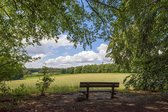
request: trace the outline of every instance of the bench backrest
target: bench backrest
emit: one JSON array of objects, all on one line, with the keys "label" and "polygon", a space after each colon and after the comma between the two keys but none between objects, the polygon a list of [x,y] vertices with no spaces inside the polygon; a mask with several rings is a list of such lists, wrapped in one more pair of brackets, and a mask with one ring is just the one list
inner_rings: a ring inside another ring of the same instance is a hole
[{"label": "bench backrest", "polygon": [[80,82],[80,87],[119,87],[119,82]]}]

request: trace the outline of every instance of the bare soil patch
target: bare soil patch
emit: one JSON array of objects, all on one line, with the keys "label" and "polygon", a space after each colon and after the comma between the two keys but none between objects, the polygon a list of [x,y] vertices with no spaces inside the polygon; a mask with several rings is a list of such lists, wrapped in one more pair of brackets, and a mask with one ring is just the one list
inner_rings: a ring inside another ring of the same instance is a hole
[{"label": "bare soil patch", "polygon": [[[137,93],[133,92],[135,93],[117,93],[116,97],[114,99],[110,99],[110,94],[106,93],[95,93],[90,95],[89,100],[77,100],[77,97],[79,97],[78,93],[58,94],[49,94],[45,96],[41,97],[35,95],[25,99],[14,109],[12,110],[8,110],[10,112],[168,112],[168,100],[166,97],[162,97],[158,94],[148,93]],[[5,112],[6,110],[0,110],[0,112]]]}]

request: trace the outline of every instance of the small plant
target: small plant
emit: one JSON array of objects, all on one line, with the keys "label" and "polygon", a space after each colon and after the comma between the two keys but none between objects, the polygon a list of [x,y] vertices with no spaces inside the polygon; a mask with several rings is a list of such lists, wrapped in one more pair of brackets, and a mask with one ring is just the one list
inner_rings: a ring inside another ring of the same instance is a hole
[{"label": "small plant", "polygon": [[20,86],[12,90],[12,94],[18,96],[23,96],[28,94],[28,92],[25,85],[24,84],[20,84]]},{"label": "small plant", "polygon": [[1,81],[0,84],[0,94],[4,95],[8,95],[9,94],[11,89],[10,88],[6,83],[5,81]]},{"label": "small plant", "polygon": [[39,91],[40,91],[42,97],[43,95],[44,97],[46,90],[49,88],[50,84],[55,80],[51,78],[47,73],[47,68],[45,65],[43,68],[43,74],[44,74],[42,78],[41,79],[37,81],[36,86]]},{"label": "small plant", "polygon": [[11,90],[11,97],[10,95],[12,102],[11,100],[12,105],[18,105],[23,99],[27,94],[28,96],[28,93],[25,85],[24,84],[20,84],[20,86],[16,88]]}]

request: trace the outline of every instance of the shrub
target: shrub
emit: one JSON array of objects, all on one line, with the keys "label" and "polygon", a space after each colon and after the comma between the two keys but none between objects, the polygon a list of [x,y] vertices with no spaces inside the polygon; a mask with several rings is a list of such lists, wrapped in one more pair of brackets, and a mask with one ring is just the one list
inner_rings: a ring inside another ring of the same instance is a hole
[{"label": "shrub", "polygon": [[41,78],[43,79],[38,80],[36,84],[37,89],[39,90],[42,96],[44,96],[46,91],[49,87],[50,85],[54,80],[55,79],[52,79],[49,75],[45,75]]},{"label": "shrub", "polygon": [[4,95],[8,95],[9,94],[11,90],[9,86],[7,85],[5,81],[1,81],[0,84],[0,94]]},{"label": "shrub", "polygon": [[28,92],[25,85],[24,84],[20,84],[20,86],[12,90],[12,94],[18,96],[23,96],[28,94]]}]

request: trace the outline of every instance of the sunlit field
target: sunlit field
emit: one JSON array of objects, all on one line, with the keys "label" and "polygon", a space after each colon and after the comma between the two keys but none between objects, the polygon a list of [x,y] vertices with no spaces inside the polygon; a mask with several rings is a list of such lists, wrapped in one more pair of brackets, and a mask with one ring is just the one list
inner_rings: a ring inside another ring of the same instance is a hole
[{"label": "sunlit field", "polygon": [[[123,79],[130,74],[126,73],[94,73],[89,73],[85,74],[73,74],[55,75],[51,77],[54,78],[54,82],[51,85],[49,90],[47,91],[52,92],[70,92],[77,91],[79,87],[79,83],[85,81],[90,81],[97,82],[95,81],[104,82],[118,82],[120,83],[120,87],[117,89],[121,90],[124,89],[123,80]],[[36,83],[38,79],[39,81],[40,76],[36,77],[26,77],[25,79],[21,80],[17,80],[8,82],[8,85],[12,88],[16,88],[20,86],[18,85],[24,84],[28,89],[31,93],[38,92],[36,88]]]}]

